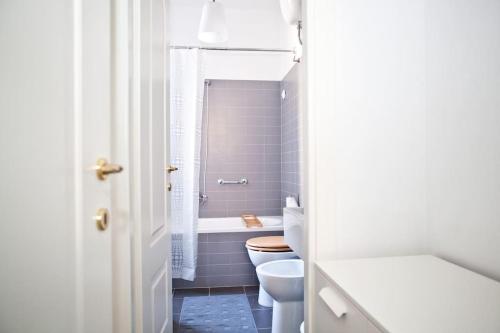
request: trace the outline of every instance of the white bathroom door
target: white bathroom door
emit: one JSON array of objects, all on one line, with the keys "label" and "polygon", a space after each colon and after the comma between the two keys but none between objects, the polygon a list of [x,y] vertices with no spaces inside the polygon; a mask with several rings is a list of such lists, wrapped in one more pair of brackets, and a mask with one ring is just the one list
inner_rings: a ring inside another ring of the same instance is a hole
[{"label": "white bathroom door", "polygon": [[[124,177],[123,173],[109,176],[106,180],[98,180],[94,166],[99,158],[110,158],[111,118],[111,0],[54,0],[48,1],[24,0],[20,1],[1,1],[0,6],[0,125],[0,209],[1,213],[0,234],[0,332],[77,333],[113,331],[111,233],[115,213],[111,207],[111,188],[114,177]],[[109,210],[109,226],[98,228],[95,218],[100,208]]]},{"label": "white bathroom door", "polygon": [[[74,2],[73,58],[74,64],[73,80],[75,123],[74,131],[76,180],[76,240],[81,262],[77,263],[76,280],[81,279],[81,284],[77,288],[77,309],[81,311],[82,321],[77,323],[77,328],[83,332],[112,332],[113,307],[112,294],[112,232],[115,214],[111,206],[111,186],[117,177],[125,177],[124,173],[111,174],[103,180],[98,179],[95,169],[98,164],[97,159],[105,160],[110,164],[121,165],[122,161],[111,161],[111,137],[113,129],[111,121],[111,91],[112,87],[111,76],[112,49],[111,44],[111,0],[83,0]],[[94,218],[107,211],[107,225],[98,225]],[[122,166],[128,170],[127,165]]]},{"label": "white bathroom door", "polygon": [[135,316],[135,331],[139,333],[172,332],[170,242],[167,189],[169,178],[166,170],[169,154],[169,119],[168,115],[169,103],[169,67],[167,7],[168,0],[134,0],[133,13],[133,82],[132,143],[133,177],[132,207],[134,224],[133,265],[133,285]]}]

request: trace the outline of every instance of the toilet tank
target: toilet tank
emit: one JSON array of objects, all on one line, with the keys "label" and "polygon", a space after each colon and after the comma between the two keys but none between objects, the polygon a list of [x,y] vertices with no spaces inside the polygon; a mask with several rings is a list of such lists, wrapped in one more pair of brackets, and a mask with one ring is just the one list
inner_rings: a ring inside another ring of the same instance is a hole
[{"label": "toilet tank", "polygon": [[304,240],[304,209],[300,207],[288,207],[283,209],[284,236],[284,241],[291,249],[295,251],[300,258],[304,258],[304,252],[303,248]]}]

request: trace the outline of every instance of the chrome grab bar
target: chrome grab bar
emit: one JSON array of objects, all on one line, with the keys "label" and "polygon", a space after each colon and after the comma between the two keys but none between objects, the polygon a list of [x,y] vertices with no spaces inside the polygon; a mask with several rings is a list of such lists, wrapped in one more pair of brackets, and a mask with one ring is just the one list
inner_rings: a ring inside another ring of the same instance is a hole
[{"label": "chrome grab bar", "polygon": [[218,184],[221,185],[228,185],[237,184],[244,185],[248,184],[248,179],[244,178],[242,178],[239,180],[228,181],[221,178],[222,179],[218,179]]}]

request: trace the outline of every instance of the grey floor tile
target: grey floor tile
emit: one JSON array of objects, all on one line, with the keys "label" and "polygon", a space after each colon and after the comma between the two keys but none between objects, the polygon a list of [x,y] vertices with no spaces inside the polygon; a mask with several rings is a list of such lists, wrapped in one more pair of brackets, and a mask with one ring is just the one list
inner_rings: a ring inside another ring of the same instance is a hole
[{"label": "grey floor tile", "polygon": [[249,295],[247,294],[248,301],[252,310],[268,310],[273,308],[260,305],[258,302],[258,295]]},{"label": "grey floor tile", "polygon": [[246,286],[244,287],[246,295],[258,295],[259,293],[259,286]]},{"label": "grey floor tile", "polygon": [[180,314],[173,314],[173,332],[175,333],[179,332],[180,328]]},{"label": "grey floor tile", "polygon": [[209,288],[193,288],[191,289],[176,289],[175,288],[173,297],[176,298],[190,297],[197,296],[208,296],[209,294]]},{"label": "grey floor tile", "polygon": [[173,314],[180,314],[181,312],[183,302],[183,298],[174,298],[173,301],[173,305],[172,309]]},{"label": "grey floor tile", "polygon": [[203,276],[197,276],[195,280],[193,281],[188,281],[180,279],[173,279],[173,283],[172,284],[174,289],[184,289],[201,288],[208,287],[207,282],[207,277]]},{"label": "grey floor tile", "polygon": [[244,288],[242,287],[217,287],[215,288],[210,288],[210,296],[217,295],[225,295],[240,294],[244,294]]},{"label": "grey floor tile", "polygon": [[267,328],[271,328],[272,326],[272,309],[268,309],[270,310],[252,310],[253,318],[254,316],[255,323],[258,329]]}]

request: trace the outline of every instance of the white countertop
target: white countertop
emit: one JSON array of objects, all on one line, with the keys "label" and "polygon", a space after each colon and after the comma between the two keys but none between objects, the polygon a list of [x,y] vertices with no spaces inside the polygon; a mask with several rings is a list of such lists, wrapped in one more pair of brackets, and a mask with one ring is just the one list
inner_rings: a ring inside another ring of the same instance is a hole
[{"label": "white countertop", "polygon": [[500,283],[433,256],[415,256],[328,261],[318,262],[317,266],[327,279],[339,287],[345,294],[379,329],[394,333],[500,333]]}]

